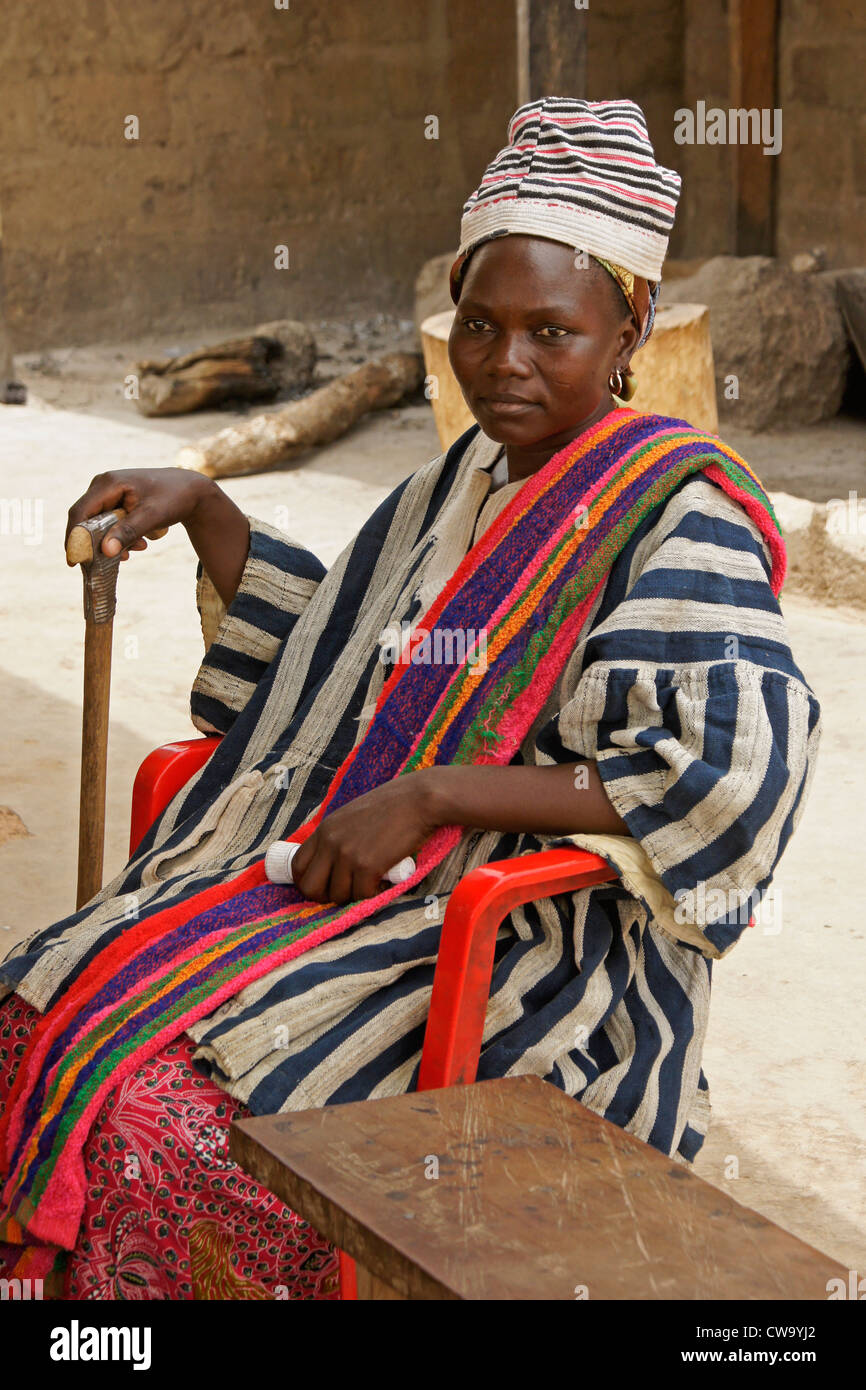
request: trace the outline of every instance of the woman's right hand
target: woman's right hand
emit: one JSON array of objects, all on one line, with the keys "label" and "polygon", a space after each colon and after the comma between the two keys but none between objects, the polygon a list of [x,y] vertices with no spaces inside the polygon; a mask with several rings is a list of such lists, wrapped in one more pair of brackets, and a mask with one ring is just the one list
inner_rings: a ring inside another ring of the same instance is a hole
[{"label": "woman's right hand", "polygon": [[128,514],[107,531],[100,547],[106,556],[127,559],[131,550],[146,549],[146,536],[177,523],[183,524],[202,565],[226,607],[232,602],[243,574],[249,551],[250,531],[246,516],[214,481],[194,471],[176,468],[116,470],[98,475],[70,509],[66,538],[72,527],[113,508],[122,507]]},{"label": "woman's right hand", "polygon": [[96,476],[85,493],[69,509],[66,539],[73,527],[102,513],[120,507],[127,515],[108,531],[102,542],[102,551],[106,556],[127,559],[130,550],[146,549],[145,537],[177,523],[188,524],[205,496],[216,487],[210,480],[192,471],[176,468],[113,470]]}]

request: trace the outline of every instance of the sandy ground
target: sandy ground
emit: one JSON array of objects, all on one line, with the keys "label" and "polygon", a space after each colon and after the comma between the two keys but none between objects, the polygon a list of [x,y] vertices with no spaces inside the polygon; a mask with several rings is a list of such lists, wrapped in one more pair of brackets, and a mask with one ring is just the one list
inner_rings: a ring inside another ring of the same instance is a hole
[{"label": "sandy ground", "polygon": [[[733,953],[715,967],[714,1001],[705,1058],[715,1118],[696,1169],[702,1176],[862,1273],[866,1270],[866,1120],[863,1105],[866,1045],[861,1024],[865,954],[859,867],[863,841],[866,757],[858,730],[866,681],[866,631],[862,614],[823,608],[795,596],[785,603],[795,654],[823,703],[825,727],[822,755],[805,817],[780,869],[781,921],[749,931]],[[0,817],[0,834],[24,829],[0,845],[3,891],[0,948],[70,912],[74,902],[83,632],[79,576],[65,567],[61,545],[67,508],[95,473],[111,467],[170,465],[180,443],[220,428],[232,418],[221,412],[161,421],[141,419],[121,395],[122,374],[130,357],[164,350],[166,343],[139,344],[41,355],[18,363],[31,392],[27,407],[0,407],[0,497],[29,499],[32,534],[18,534],[8,522],[0,539],[2,578],[0,693],[3,708],[0,801],[21,819]],[[188,691],[203,650],[193,598],[193,552],[178,529],[121,569],[114,647],[106,876],[125,863],[130,791],[136,766],[154,745],[193,733],[187,713]],[[371,416],[346,438],[285,470],[228,482],[225,487],[245,510],[294,532],[328,564],[395,483],[440,451],[428,405],[417,404]],[[787,436],[726,436],[757,468],[768,486],[823,500],[863,486],[863,426],[848,420]],[[371,337],[333,329],[330,339],[336,362],[366,355]]]}]

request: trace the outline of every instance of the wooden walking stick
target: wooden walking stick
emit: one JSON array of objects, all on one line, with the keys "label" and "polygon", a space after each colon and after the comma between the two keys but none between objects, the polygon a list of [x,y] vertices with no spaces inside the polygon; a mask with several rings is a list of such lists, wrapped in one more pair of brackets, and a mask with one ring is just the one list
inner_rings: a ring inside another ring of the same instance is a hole
[{"label": "wooden walking stick", "polygon": [[[100,545],[108,530],[127,514],[120,507],[75,526],[70,532],[66,544],[67,565],[81,564],[83,577],[85,629],[84,673],[77,889],[76,906],[80,907],[89,901],[102,887],[105,818],[107,750],[113,622],[116,603],[116,585],[121,551],[114,557],[105,556]],[[154,540],[165,533],[165,529],[149,533]]]}]

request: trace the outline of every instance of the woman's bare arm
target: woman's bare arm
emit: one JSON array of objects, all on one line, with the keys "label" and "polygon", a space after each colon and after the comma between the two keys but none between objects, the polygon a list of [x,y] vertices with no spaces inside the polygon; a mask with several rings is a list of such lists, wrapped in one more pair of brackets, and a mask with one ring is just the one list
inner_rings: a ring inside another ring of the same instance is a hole
[{"label": "woman's bare arm", "polygon": [[630,832],[609,801],[595,761],[545,766],[510,766],[447,765],[426,770],[432,818],[439,825],[455,824],[482,829],[540,834],[605,833],[626,835]]},{"label": "woman's bare arm", "polygon": [[228,607],[237,592],[249,552],[250,530],[246,516],[217,485],[213,483],[213,492],[204,494],[190,517],[184,524],[193,547],[224,604]]}]

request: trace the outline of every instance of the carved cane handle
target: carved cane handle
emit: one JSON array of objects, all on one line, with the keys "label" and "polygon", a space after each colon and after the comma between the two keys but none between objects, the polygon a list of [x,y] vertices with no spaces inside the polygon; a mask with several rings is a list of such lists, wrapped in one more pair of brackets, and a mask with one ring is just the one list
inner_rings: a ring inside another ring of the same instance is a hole
[{"label": "carved cane handle", "polygon": [[[77,525],[71,530],[66,543],[66,560],[69,567],[79,564],[90,565],[100,552],[99,548],[106,533],[110,528],[126,516],[125,509],[117,508]],[[167,528],[161,528],[145,533],[148,539],[156,540],[167,534]],[[117,557],[108,557],[112,563]]]}]

